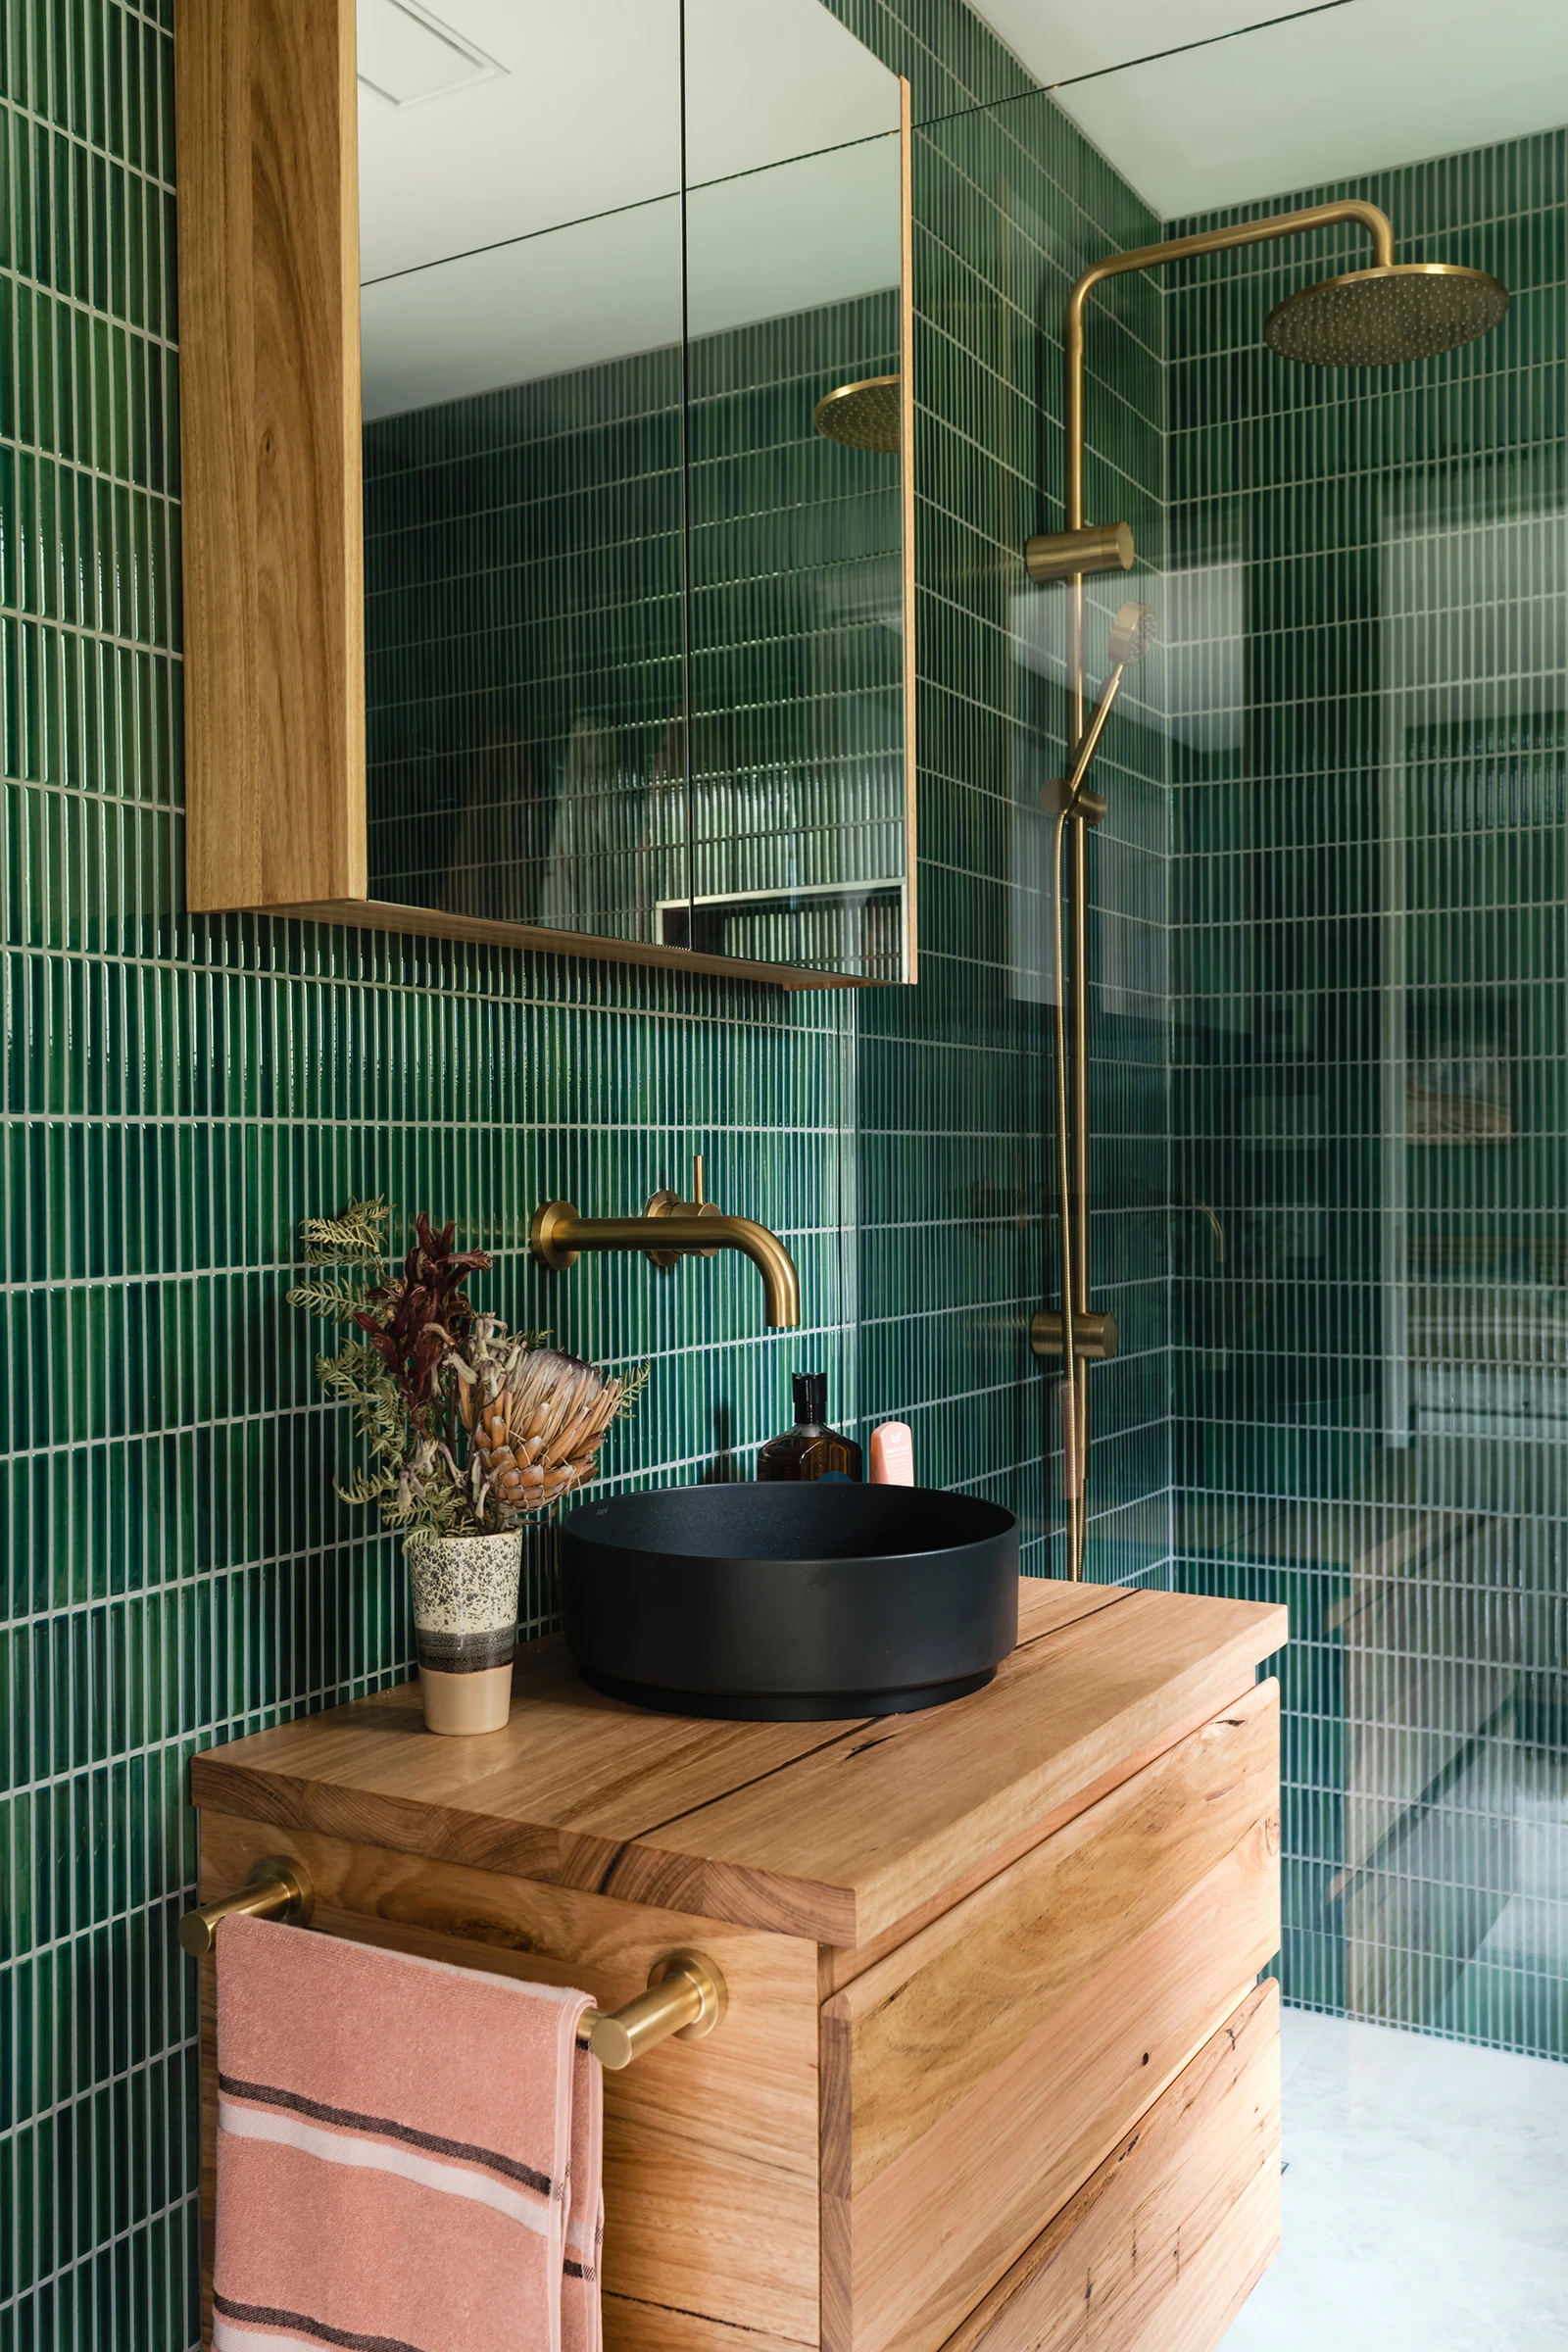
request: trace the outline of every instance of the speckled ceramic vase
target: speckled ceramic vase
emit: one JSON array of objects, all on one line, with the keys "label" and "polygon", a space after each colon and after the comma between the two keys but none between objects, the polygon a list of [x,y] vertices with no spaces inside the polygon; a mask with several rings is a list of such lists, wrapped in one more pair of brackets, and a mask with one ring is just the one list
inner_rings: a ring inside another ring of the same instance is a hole
[{"label": "speckled ceramic vase", "polygon": [[431,1733],[468,1735],[500,1730],[509,1720],[522,1552],[521,1531],[464,1538],[410,1535],[404,1547],[412,1584],[424,1718]]}]

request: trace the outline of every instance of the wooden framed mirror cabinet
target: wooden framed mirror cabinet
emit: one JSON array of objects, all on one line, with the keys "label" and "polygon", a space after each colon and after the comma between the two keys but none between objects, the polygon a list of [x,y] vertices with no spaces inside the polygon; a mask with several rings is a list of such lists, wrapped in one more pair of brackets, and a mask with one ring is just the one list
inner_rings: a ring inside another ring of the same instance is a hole
[{"label": "wooden framed mirror cabinet", "polygon": [[909,91],[816,0],[175,0],[188,902],[193,910],[244,909],[818,986],[912,981],[915,968]]}]

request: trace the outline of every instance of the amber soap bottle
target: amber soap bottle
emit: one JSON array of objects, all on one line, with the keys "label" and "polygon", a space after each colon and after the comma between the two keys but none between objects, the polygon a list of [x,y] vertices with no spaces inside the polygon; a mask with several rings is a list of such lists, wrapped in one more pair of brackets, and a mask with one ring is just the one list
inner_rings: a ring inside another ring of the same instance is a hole
[{"label": "amber soap bottle", "polygon": [[795,1374],[793,1383],[796,1425],[791,1431],[766,1443],[759,1452],[757,1476],[760,1482],[814,1482],[828,1480],[850,1483],[861,1481],[862,1450],[857,1443],[826,1426],[826,1374],[819,1372]]}]

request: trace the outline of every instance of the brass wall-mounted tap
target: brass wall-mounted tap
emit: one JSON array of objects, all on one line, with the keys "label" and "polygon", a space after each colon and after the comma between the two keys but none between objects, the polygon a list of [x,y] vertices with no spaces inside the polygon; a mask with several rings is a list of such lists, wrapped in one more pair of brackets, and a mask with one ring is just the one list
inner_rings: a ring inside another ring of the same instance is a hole
[{"label": "brass wall-mounted tap", "polygon": [[800,1327],[799,1278],[789,1251],[770,1230],[749,1219],[726,1214],[705,1198],[703,1157],[694,1154],[694,1197],[689,1202],[668,1189],[654,1193],[640,1216],[582,1218],[570,1201],[556,1200],[536,1207],[530,1224],[530,1247],[536,1259],[554,1271],[567,1270],[582,1250],[640,1251],[663,1271],[689,1255],[713,1256],[722,1249],[736,1250],[749,1257],[762,1275],[767,1328]]}]

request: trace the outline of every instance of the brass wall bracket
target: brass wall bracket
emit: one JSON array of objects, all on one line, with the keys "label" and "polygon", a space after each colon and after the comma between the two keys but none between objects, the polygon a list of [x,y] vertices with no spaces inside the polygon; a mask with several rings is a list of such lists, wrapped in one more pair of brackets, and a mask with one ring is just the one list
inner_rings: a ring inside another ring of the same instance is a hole
[{"label": "brass wall bracket", "polygon": [[1124,520],[1109,524],[1081,526],[1054,533],[1034,535],[1025,543],[1024,560],[1028,578],[1038,585],[1049,585],[1084,575],[1131,569],[1135,559],[1132,529]]},{"label": "brass wall bracket", "polygon": [[[1106,800],[1087,786],[1081,786],[1072,804],[1072,813],[1091,825],[1101,824],[1106,812]],[[1064,775],[1051,779],[1041,786],[1039,796],[1040,807],[1050,815],[1056,816],[1062,813],[1069,781]]]},{"label": "brass wall bracket", "polygon": [[[1114,1314],[1077,1310],[1073,1317],[1074,1352],[1077,1357],[1089,1360],[1108,1360],[1116,1355],[1118,1344],[1118,1328]],[[1030,1341],[1032,1351],[1038,1358],[1060,1357],[1063,1351],[1063,1319],[1059,1309],[1044,1309],[1035,1313],[1031,1320]]]},{"label": "brass wall bracket", "polygon": [[530,1226],[530,1249],[536,1259],[552,1271],[566,1271],[577,1262],[579,1251],[562,1241],[562,1234],[578,1222],[578,1213],[573,1203],[564,1199],[546,1202],[535,1209]]},{"label": "brass wall bracket", "polygon": [[198,1958],[213,1951],[218,1928],[225,1917],[245,1915],[305,1927],[314,1911],[315,1891],[311,1876],[303,1863],[288,1857],[268,1856],[257,1861],[243,1889],[187,1912],[178,1923],[178,1939],[182,1949]]}]

